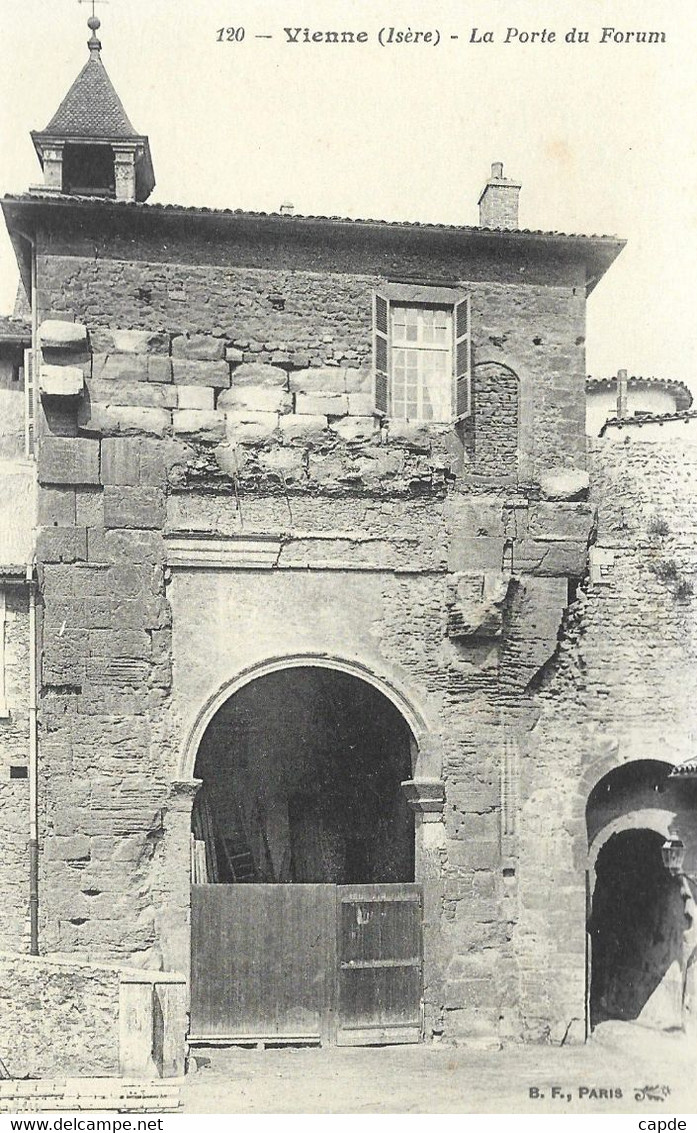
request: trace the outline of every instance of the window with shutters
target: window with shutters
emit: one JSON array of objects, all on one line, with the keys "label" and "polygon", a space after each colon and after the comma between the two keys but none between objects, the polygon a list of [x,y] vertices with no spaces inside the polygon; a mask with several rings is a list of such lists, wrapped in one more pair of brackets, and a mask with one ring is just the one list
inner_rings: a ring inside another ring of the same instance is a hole
[{"label": "window with shutters", "polygon": [[[470,415],[471,409],[471,364],[469,298],[460,294],[450,303],[428,302],[429,288],[408,288],[393,286],[390,292],[374,296],[374,342],[375,406],[377,411],[397,419],[422,422],[456,422]],[[444,289],[433,289],[434,299],[441,298]]]}]

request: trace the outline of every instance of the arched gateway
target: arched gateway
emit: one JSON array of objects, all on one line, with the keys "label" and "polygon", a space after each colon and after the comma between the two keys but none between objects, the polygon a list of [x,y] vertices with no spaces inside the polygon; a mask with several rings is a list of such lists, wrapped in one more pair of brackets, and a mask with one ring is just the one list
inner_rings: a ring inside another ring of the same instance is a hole
[{"label": "arched gateway", "polygon": [[681,783],[670,777],[672,765],[656,760],[645,760],[626,763],[609,771],[591,791],[586,809],[591,889],[588,926],[591,948],[591,975],[589,993],[590,1023],[592,1028],[610,1020],[635,1021],[664,1030],[682,1026],[683,970],[683,935],[686,927],[680,885],[664,868],[660,847],[673,832],[688,830],[690,808]]},{"label": "arched gateway", "polygon": [[418,740],[398,705],[401,696],[391,687],[388,694],[348,665],[297,659],[290,665],[271,663],[251,673],[209,703],[199,730],[194,775],[201,783],[192,814],[192,1039],[201,1041],[366,1043],[419,1040],[421,1033],[422,963],[420,887],[415,883],[415,816],[401,785],[412,783]]}]

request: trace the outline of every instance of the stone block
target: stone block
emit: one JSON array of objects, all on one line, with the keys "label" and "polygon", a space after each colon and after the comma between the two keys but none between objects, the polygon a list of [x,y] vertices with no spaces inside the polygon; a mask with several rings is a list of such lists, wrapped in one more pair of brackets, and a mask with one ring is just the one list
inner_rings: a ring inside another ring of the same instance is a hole
[{"label": "stone block", "polygon": [[576,504],[560,501],[555,503],[549,502],[531,503],[529,510],[529,533],[532,538],[547,541],[560,541],[577,540],[587,542],[592,522],[592,512],[589,506],[583,503]]},{"label": "stone block", "polygon": [[43,397],[77,397],[83,392],[84,380],[82,369],[76,366],[61,366],[42,363],[40,369],[39,388]]},{"label": "stone block", "polygon": [[589,487],[589,474],[585,471],[577,469],[559,468],[553,468],[539,476],[539,483],[543,499],[550,500],[583,500],[587,498]]},{"label": "stone block", "polygon": [[130,382],[103,382],[99,380],[88,380],[87,387],[91,401],[112,406],[129,406],[151,408],[177,408],[177,390],[173,385]]},{"label": "stone block", "polygon": [[455,1008],[478,1008],[491,1009],[496,996],[496,985],[492,977],[477,979],[447,980],[445,987],[445,1007],[449,1010]]},{"label": "stone block", "polygon": [[89,487],[76,492],[76,521],[79,526],[87,527],[100,525],[103,518],[103,500],[101,488]]},{"label": "stone block", "polygon": [[100,327],[90,330],[90,341],[93,352],[105,354],[117,353],[148,354],[169,355],[170,337],[167,332],[135,329],[104,328]]},{"label": "stone block", "polygon": [[366,392],[360,393],[356,392],[348,395],[348,410],[349,414],[359,416],[370,416],[374,414],[375,410],[375,402],[372,392]]},{"label": "stone block", "polygon": [[148,358],[143,355],[114,353],[105,355],[93,355],[92,378],[97,381],[108,382],[116,381],[125,382],[133,382],[148,381]]},{"label": "stone block", "polygon": [[372,401],[373,395],[374,378],[372,369],[366,368],[349,368],[344,370],[345,390],[348,394],[366,394],[371,396]]},{"label": "stone block", "polygon": [[39,447],[38,462],[38,476],[40,484],[68,485],[99,484],[99,441],[85,438],[44,437]]},{"label": "stone block", "polygon": [[236,445],[227,442],[222,444],[217,445],[213,451],[216,462],[221,471],[227,476],[236,477],[240,474],[245,462],[245,455],[243,451],[238,449]]},{"label": "stone block", "polygon": [[189,437],[203,441],[217,442],[223,440],[226,435],[226,427],[225,416],[224,412],[193,409],[184,409],[173,412],[173,429],[175,434]]},{"label": "stone block", "polygon": [[49,860],[67,861],[90,860],[90,840],[86,835],[76,834],[71,836],[59,837],[48,837],[45,842],[44,853]]},{"label": "stone block", "polygon": [[147,361],[147,380],[150,382],[155,382],[167,384],[172,382],[172,363],[170,357],[159,355],[149,355]]},{"label": "stone block", "polygon": [[348,442],[365,443],[379,438],[379,431],[376,427],[376,418],[365,416],[339,418],[330,424],[330,429],[341,439]]},{"label": "stone block", "polygon": [[463,536],[455,531],[452,537],[449,553],[448,564],[450,570],[454,571],[492,573],[501,572],[503,560],[504,542],[503,538],[484,536],[477,537]]},{"label": "stone block", "polygon": [[141,354],[156,353],[161,355],[169,353],[170,338],[166,332],[154,332],[146,330],[136,330],[132,329],[122,330],[116,329],[111,331],[113,345],[112,349],[116,352]]},{"label": "stone block", "polygon": [[88,433],[96,433],[104,436],[141,434],[162,437],[171,427],[171,412],[165,409],[142,407],[109,405],[98,403],[80,406],[78,413],[78,424],[81,430]]},{"label": "stone block", "polygon": [[199,385],[222,389],[230,388],[230,372],[228,364],[223,361],[213,361],[209,362],[182,358],[173,358],[172,362],[173,372],[173,381],[178,385]]},{"label": "stone block", "polygon": [[37,541],[37,558],[39,562],[56,563],[69,563],[87,559],[87,544],[86,529],[79,527],[65,527],[51,526],[40,529]]},{"label": "stone block", "polygon": [[39,341],[43,349],[56,350],[80,351],[87,348],[87,330],[84,324],[65,320],[47,319],[42,322],[39,327]]},{"label": "stone block", "polygon": [[135,529],[159,529],[164,527],[165,515],[165,503],[164,494],[161,489],[149,487],[131,487],[107,486],[104,490],[104,525],[106,529],[122,528]]},{"label": "stone block", "polygon": [[432,446],[432,435],[428,426],[391,418],[388,423],[388,430],[387,434],[389,443],[406,447],[416,452],[425,453],[430,453]]},{"label": "stone block", "polygon": [[278,428],[279,414],[274,412],[257,412],[249,410],[239,410],[226,413],[226,421],[227,437],[232,444],[256,444],[266,441]]},{"label": "stone block", "polygon": [[476,842],[472,840],[465,841],[452,841],[448,843],[448,858],[451,865],[463,867],[474,870],[490,870],[497,869],[500,864],[500,850],[497,842]]},{"label": "stone block", "polygon": [[73,488],[42,488],[38,494],[38,524],[42,527],[70,527],[76,523],[76,494]]},{"label": "stone block", "polygon": [[181,410],[203,410],[212,411],[215,407],[215,395],[213,387],[199,386],[179,386],[175,389],[178,394],[178,403],[177,408]]},{"label": "stone block", "polygon": [[101,482],[106,485],[136,486],[139,482],[140,443],[137,439],[128,437],[104,438],[101,442]]},{"label": "stone block", "polygon": [[280,429],[282,437],[285,442],[319,443],[326,440],[328,425],[327,417],[318,415],[306,415],[290,414],[280,416]]},{"label": "stone block", "polygon": [[233,371],[232,380],[232,389],[246,386],[261,387],[280,387],[287,388],[288,376],[285,370],[276,366],[265,363],[254,362],[241,364]]},{"label": "stone block", "polygon": [[337,367],[317,367],[296,371],[290,375],[290,391],[300,394],[344,395],[346,390],[345,367],[335,366]]},{"label": "stone block", "polygon": [[171,344],[171,354],[173,358],[204,361],[218,361],[224,359],[225,353],[225,343],[223,339],[204,334],[192,334],[190,335],[178,335],[173,338]]},{"label": "stone block", "polygon": [[334,395],[305,394],[297,393],[295,401],[295,413],[315,416],[340,417],[346,416],[348,412],[348,398],[346,394]]},{"label": "stone block", "polygon": [[488,640],[500,637],[502,632],[504,610],[510,583],[510,575],[499,572],[492,572],[482,575],[463,575],[453,583],[447,611],[447,633],[449,638],[474,638]]},{"label": "stone block", "polygon": [[241,349],[234,347],[226,347],[225,352],[225,360],[230,363],[237,365],[243,363],[244,357],[244,353]]},{"label": "stone block", "polygon": [[180,440],[167,438],[163,440],[143,439],[141,443],[139,473],[139,482],[143,485],[162,487],[166,485],[170,471],[178,465],[185,465],[196,455],[191,446]]},{"label": "stone block", "polygon": [[289,483],[303,479],[305,474],[304,455],[302,448],[281,448],[277,447],[269,450],[263,449],[257,454],[257,462],[260,468]]},{"label": "stone block", "polygon": [[569,577],[580,578],[585,572],[588,555],[588,550],[586,542],[567,541],[551,542],[539,540],[525,539],[514,545],[513,567],[516,574],[529,574],[560,577]]},{"label": "stone block", "polygon": [[237,411],[242,410],[263,413],[289,413],[292,408],[292,397],[283,387],[259,386],[234,386],[220,394],[218,401],[218,409]]}]

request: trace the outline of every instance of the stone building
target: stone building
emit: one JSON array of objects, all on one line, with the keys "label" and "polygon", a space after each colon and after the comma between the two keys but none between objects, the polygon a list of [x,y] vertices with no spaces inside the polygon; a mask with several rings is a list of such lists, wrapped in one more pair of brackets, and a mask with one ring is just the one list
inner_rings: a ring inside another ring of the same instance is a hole
[{"label": "stone building", "polygon": [[626,378],[626,389],[623,403],[618,403],[618,381],[616,376],[605,378],[588,377],[586,387],[587,398],[586,429],[589,436],[597,436],[607,420],[634,418],[651,419],[670,415],[675,416],[688,414],[694,400],[688,387],[680,380],[633,375]]},{"label": "stone building", "polygon": [[[621,446],[586,440],[585,303],[624,245],[622,240],[519,229],[517,184],[496,164],[480,200],[482,225],[463,228],[147,204],[154,181],[148,138],[134,131],[105,71],[93,19],[88,61],[48,128],[33,135],[46,183],[2,203],[32,315],[26,360],[7,380],[25,386],[30,419],[20,463],[36,472],[36,551],[26,550],[14,607],[24,636],[5,672],[29,665],[29,597],[36,601],[36,692],[27,668],[2,734],[1,885],[5,950],[190,974],[192,1036],[368,1042],[460,1037],[472,1041],[578,1041],[607,1017],[679,1023],[684,951],[683,889],[660,865],[663,839],[681,838],[693,864],[696,845],[691,714],[695,688],[693,463],[677,447]],[[35,829],[39,919],[30,926],[31,863],[23,832]],[[290,973],[283,1009],[263,997]]]}]

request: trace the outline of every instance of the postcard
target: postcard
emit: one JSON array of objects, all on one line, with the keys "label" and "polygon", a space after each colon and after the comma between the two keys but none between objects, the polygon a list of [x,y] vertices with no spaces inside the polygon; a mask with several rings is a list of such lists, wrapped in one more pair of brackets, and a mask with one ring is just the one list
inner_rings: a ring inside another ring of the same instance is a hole
[{"label": "postcard", "polygon": [[630,1116],[632,1129],[685,1130],[697,1099],[697,772],[696,325],[697,259],[697,20],[688,1],[508,0],[228,0],[3,3],[0,79],[0,886],[0,1114],[138,1114],[155,1129],[205,1114],[477,1114],[482,1120]]}]

